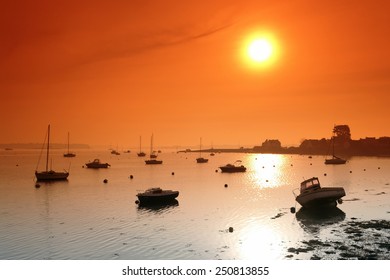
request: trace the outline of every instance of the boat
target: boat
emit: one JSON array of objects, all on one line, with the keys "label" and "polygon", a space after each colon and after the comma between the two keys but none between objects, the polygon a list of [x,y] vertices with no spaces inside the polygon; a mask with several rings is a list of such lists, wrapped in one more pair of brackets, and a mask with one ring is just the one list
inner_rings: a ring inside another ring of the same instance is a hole
[{"label": "boat", "polygon": [[149,165],[156,164],[162,164],[163,162],[162,160],[152,159],[148,160],[145,160],[145,163]]},{"label": "boat", "polygon": [[196,159],[197,163],[207,163],[208,161],[208,159],[204,158],[201,156],[202,150],[202,138],[200,138],[200,147],[199,154],[199,158]]},{"label": "boat", "polygon": [[118,146],[116,150],[114,149],[111,150],[111,154],[116,155],[120,155],[120,153],[118,151]]},{"label": "boat", "polygon": [[107,168],[111,165],[107,163],[101,163],[99,159],[95,159],[91,162],[89,162],[85,164],[87,167],[88,168],[92,168],[96,169],[101,168]]},{"label": "boat", "polygon": [[227,173],[244,172],[246,171],[246,167],[243,165],[237,165],[242,162],[239,160],[238,160],[233,164],[229,164],[222,166],[218,167],[220,168],[222,172]]},{"label": "boat", "polygon": [[48,166],[50,151],[50,124],[48,125],[47,136],[46,157],[46,166],[45,171],[35,171],[35,174],[37,181],[52,181],[67,180],[69,173],[68,171],[61,172],[55,171],[50,168],[50,171],[49,168],[49,164]]},{"label": "boat", "polygon": [[153,135],[152,133],[151,140],[151,145],[150,154],[150,158],[149,160],[145,160],[145,163],[149,165],[156,164],[161,164],[164,162],[161,160],[156,160],[157,156],[153,151]]},{"label": "boat", "polygon": [[158,187],[154,187],[156,188],[150,188],[143,192],[138,193],[137,196],[139,204],[158,204],[174,202],[178,196],[179,195],[179,191],[168,190],[164,190]]},{"label": "boat", "polygon": [[334,127],[333,132],[333,134],[331,139],[332,145],[332,158],[325,159],[325,164],[330,164],[334,165],[339,164],[345,164],[346,162],[346,160],[339,157],[335,155],[335,142],[336,130]]},{"label": "boat", "polygon": [[74,157],[77,155],[74,153],[70,152],[69,147],[69,131],[68,133],[68,142],[67,149],[67,153],[63,153],[65,154],[62,156],[67,157]]},{"label": "boat", "polygon": [[346,195],[345,191],[343,187],[321,187],[319,180],[316,176],[311,178],[303,181],[300,186],[300,194],[296,196],[293,190],[293,192],[296,197],[296,201],[303,207],[307,208],[311,208],[327,206],[336,206],[337,202],[341,202],[341,198]]}]

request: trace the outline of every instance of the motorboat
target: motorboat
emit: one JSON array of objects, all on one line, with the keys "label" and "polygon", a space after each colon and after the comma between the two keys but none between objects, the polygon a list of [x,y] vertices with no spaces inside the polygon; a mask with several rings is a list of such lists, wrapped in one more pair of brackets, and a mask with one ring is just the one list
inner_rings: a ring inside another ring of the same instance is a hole
[{"label": "motorboat", "polygon": [[342,197],[346,195],[345,191],[343,187],[321,187],[319,180],[316,176],[301,182],[300,190],[300,194],[296,196],[296,200],[302,207],[309,208],[325,206],[336,206],[338,201],[339,203]]},{"label": "motorboat", "polygon": [[91,162],[89,162],[85,164],[88,168],[92,168],[96,169],[101,168],[107,168],[111,165],[107,163],[102,163],[99,159],[95,159]]},{"label": "motorboat", "polygon": [[145,163],[149,165],[156,164],[162,164],[163,162],[162,160],[150,159],[149,160],[145,160]]},{"label": "motorboat", "polygon": [[35,171],[35,174],[37,181],[52,181],[67,180],[68,176],[69,176],[69,172],[65,170],[64,172],[60,172],[52,170],[51,167],[49,170],[49,166],[50,146],[50,123],[48,126],[47,135],[46,156],[46,167],[44,171]]},{"label": "motorboat", "polygon": [[246,167],[243,165],[237,165],[242,162],[239,160],[233,164],[229,164],[222,166],[218,167],[220,168],[222,172],[227,173],[244,172],[246,171]]},{"label": "motorboat", "polygon": [[207,163],[208,161],[208,159],[201,157],[196,159],[197,163]]},{"label": "motorboat", "polygon": [[179,191],[168,190],[164,190],[158,187],[154,187],[156,188],[150,188],[143,192],[141,192],[137,194],[138,202],[141,204],[158,204],[174,202],[178,196],[179,195]]}]

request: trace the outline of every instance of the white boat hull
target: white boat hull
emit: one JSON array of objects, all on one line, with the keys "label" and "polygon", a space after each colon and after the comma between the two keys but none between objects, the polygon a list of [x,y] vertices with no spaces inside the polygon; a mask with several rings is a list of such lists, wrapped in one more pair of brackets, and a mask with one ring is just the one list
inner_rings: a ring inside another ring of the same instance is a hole
[{"label": "white boat hull", "polygon": [[340,187],[336,188],[326,187],[322,188],[301,193],[301,194],[296,197],[296,201],[303,207],[310,208],[310,207],[331,206],[336,206],[339,199],[345,196],[345,192],[344,188]]}]

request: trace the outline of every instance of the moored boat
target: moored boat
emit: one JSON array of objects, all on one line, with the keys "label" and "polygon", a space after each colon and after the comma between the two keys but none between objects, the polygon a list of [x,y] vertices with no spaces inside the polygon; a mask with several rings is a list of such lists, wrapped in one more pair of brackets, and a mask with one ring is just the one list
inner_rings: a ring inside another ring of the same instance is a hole
[{"label": "moored boat", "polygon": [[200,145],[199,154],[199,158],[196,159],[197,163],[207,163],[208,161],[208,159],[207,158],[203,158],[202,155],[202,138],[200,138]]},{"label": "moored boat", "polygon": [[237,165],[242,162],[239,160],[233,164],[229,164],[222,166],[218,167],[220,168],[222,172],[227,173],[244,172],[246,171],[246,167],[243,165]]},{"label": "moored boat", "polygon": [[69,131],[68,134],[68,140],[67,149],[67,153],[63,153],[65,154],[62,156],[67,157],[75,157],[76,155],[75,153],[71,152],[70,153],[69,146]]},{"label": "moored boat", "polygon": [[85,164],[88,168],[94,168],[96,169],[101,168],[107,168],[111,165],[107,163],[102,163],[99,159],[95,159],[91,162],[89,162]]},{"label": "moored boat", "polygon": [[140,145],[139,152],[138,154],[137,152],[138,157],[145,157],[146,155],[147,154],[143,152],[141,148],[141,142],[142,144],[141,139],[141,135],[140,138],[140,143],[139,147]]},{"label": "moored boat", "polygon": [[145,160],[145,163],[149,165],[156,164],[162,164],[163,162],[162,160],[150,159],[149,160]]},{"label": "moored boat", "polygon": [[334,155],[333,154],[332,158],[328,159],[325,159],[325,164],[345,164],[346,162],[346,160],[338,157]]},{"label": "moored boat", "polygon": [[296,200],[302,207],[309,208],[328,206],[336,206],[338,201],[346,195],[344,188],[340,187],[321,187],[319,180],[316,176],[301,182],[300,190],[300,194],[296,196]]},{"label": "moored boat", "polygon": [[149,160],[145,160],[145,163],[149,165],[161,164],[164,162],[161,160],[156,160],[157,156],[153,150],[153,135],[152,133],[151,139],[150,156],[149,155],[150,159]]},{"label": "moored boat", "polygon": [[158,187],[154,188],[150,188],[143,192],[138,193],[137,196],[138,200],[140,204],[157,204],[168,203],[174,201],[178,197],[179,193],[179,191],[168,190],[164,190]]},{"label": "moored boat", "polygon": [[330,164],[335,165],[340,164],[344,164],[348,161],[346,160],[341,158],[335,155],[335,150],[336,132],[337,132],[336,125],[333,130],[333,134],[331,139],[332,145],[332,158],[327,158],[324,163],[329,165]]},{"label": "moored boat", "polygon": [[49,171],[48,161],[49,163],[50,145],[50,125],[48,125],[47,136],[46,157],[46,166],[45,171],[35,171],[35,174],[37,181],[52,181],[67,180],[69,173],[68,171],[61,172],[55,171],[51,169]]}]

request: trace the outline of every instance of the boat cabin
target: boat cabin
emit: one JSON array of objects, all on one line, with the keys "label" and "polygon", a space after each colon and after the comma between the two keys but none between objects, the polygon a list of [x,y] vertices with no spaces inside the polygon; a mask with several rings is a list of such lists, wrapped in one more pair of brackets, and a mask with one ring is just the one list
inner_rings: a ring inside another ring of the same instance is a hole
[{"label": "boat cabin", "polygon": [[318,178],[317,177],[313,177],[311,178],[306,180],[302,182],[301,183],[300,192],[302,193],[304,192],[316,190],[320,188],[320,183]]}]

